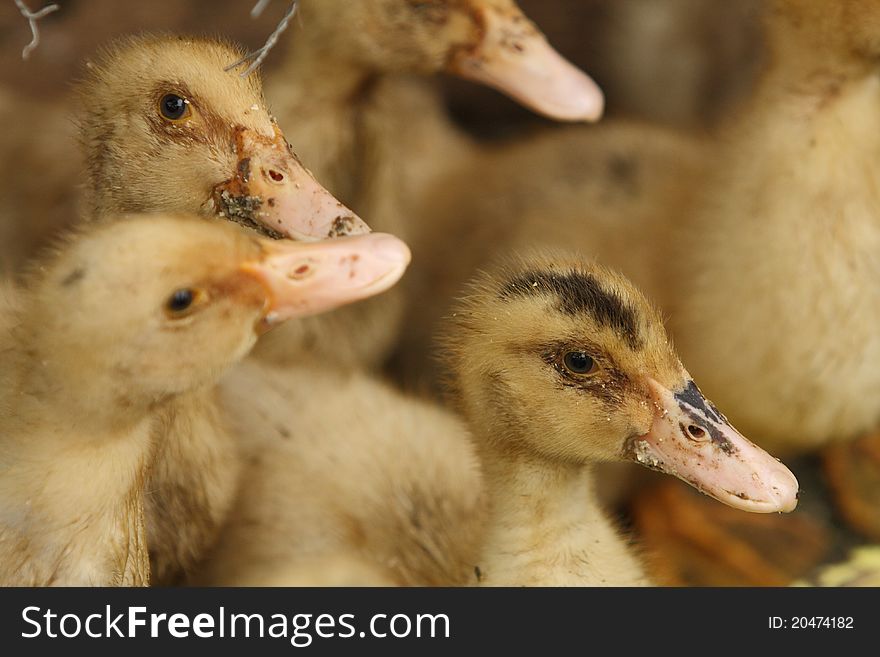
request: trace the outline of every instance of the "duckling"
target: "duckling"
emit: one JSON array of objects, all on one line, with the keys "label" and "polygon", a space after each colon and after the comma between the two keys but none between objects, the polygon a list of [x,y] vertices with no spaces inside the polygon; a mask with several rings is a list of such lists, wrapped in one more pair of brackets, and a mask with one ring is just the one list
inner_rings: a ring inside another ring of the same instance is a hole
[{"label": "duckling", "polygon": [[472,576],[485,515],[481,472],[466,427],[453,413],[437,405],[409,397],[363,372],[323,366],[307,360],[294,367],[273,368],[251,358],[223,381],[219,394],[239,439],[244,465],[238,497],[213,551],[193,579],[196,584],[216,586],[309,585],[464,585]]},{"label": "duckling", "polygon": [[[762,0],[742,0],[732,3],[725,0],[628,0],[613,2],[601,0],[517,0],[525,13],[542,28],[553,45],[576,65],[591,72],[610,100],[605,119],[629,116],[684,128],[712,125],[749,91],[762,52],[758,17]],[[495,135],[502,137],[515,131],[517,138],[539,122],[503,99],[452,79],[445,84],[447,101],[456,120],[482,136]]]},{"label": "duckling", "polygon": [[[36,268],[3,320],[0,378],[0,506],[0,581],[4,585],[146,585],[150,580],[144,500],[151,463],[165,445],[156,435],[163,413],[189,396],[211,388],[222,374],[249,352],[261,331],[276,321],[332,306],[342,294],[362,294],[363,273],[350,263],[340,266],[339,249],[347,240],[335,241],[323,264],[318,257],[326,247],[256,239],[236,227],[177,216],[156,215],[128,218],[82,231]],[[309,282],[293,281],[288,274],[309,263],[318,270]],[[378,235],[353,238],[366,256],[376,247]]]},{"label": "duckling", "polygon": [[[341,390],[328,388],[322,392],[311,383],[318,377],[316,366],[304,367],[302,372],[289,374],[255,363],[242,363],[213,387],[188,395],[166,409],[157,430],[165,447],[156,458],[150,473],[146,512],[152,569],[156,583],[177,584],[187,580],[216,541],[223,523],[227,522],[235,501],[240,494],[239,479],[248,453],[242,448],[269,426],[272,437],[292,431],[306,414],[304,407],[315,407],[334,417],[339,408],[351,404]],[[381,293],[399,281],[409,262],[409,251],[403,243],[389,235],[375,233],[305,244],[284,240],[263,245],[267,254],[278,253],[277,276],[285,277],[276,294],[289,297],[296,290],[295,306],[276,309],[271,318],[275,324],[282,318],[301,318]],[[284,393],[287,378],[298,378],[307,392],[300,405]],[[351,439],[348,419],[341,437]],[[341,453],[348,447],[336,445]],[[259,421],[250,419],[255,412]]]},{"label": "duckling", "polygon": [[478,570],[479,583],[488,585],[645,585],[647,575],[600,507],[593,489],[593,463],[627,459],[678,477],[728,505],[754,512],[792,511],[796,505],[797,481],[787,468],[738,433],[701,393],[671,347],[658,313],[625,278],[605,268],[561,253],[526,255],[479,277],[452,317],[445,348],[461,410],[471,426],[485,475],[491,513]]},{"label": "duckling", "polygon": [[[593,81],[558,55],[511,0],[433,0],[424,3],[407,0],[302,0],[301,11],[302,30],[295,34],[283,63],[267,78],[267,93],[280,120],[307,165],[332,192],[368,219],[373,227],[411,241],[426,223],[412,208],[423,187],[439,173],[455,166],[480,149],[450,123],[435,89],[424,78],[444,71],[498,88],[528,107],[558,120],[596,120],[602,112],[603,98]],[[404,300],[401,293],[395,292],[373,301],[313,320],[309,336],[289,336],[311,323],[287,327],[262,340],[257,353],[266,360],[296,362],[302,349],[320,352],[325,362],[354,363],[374,369],[385,359],[400,331]]]},{"label": "duckling", "polygon": [[[81,213],[88,219],[128,212],[175,211],[225,217],[268,236],[310,240],[368,232],[368,226],[321,187],[299,161],[265,105],[259,74],[241,78],[238,70],[224,71],[243,54],[237,46],[210,39],[163,36],[143,36],[116,41],[86,66],[85,77],[70,102],[79,128],[81,149],[67,128],[70,105],[62,111],[39,110],[41,129],[13,148],[21,165],[0,181],[6,198],[28,202],[4,204],[0,211],[0,234],[11,239],[3,245],[3,268],[12,271],[77,212],[78,180],[84,184]],[[0,99],[0,112],[20,111],[20,104]]]},{"label": "duckling", "polygon": [[880,376],[873,364],[880,355],[880,341],[875,328],[880,318],[880,296],[875,285],[880,275],[880,192],[874,182],[880,173],[880,86],[876,56],[880,55],[880,4],[862,0],[847,0],[831,5],[814,0],[777,0],[767,9],[767,42],[772,54],[754,97],[729,126],[711,161],[701,200],[693,212],[684,214],[671,242],[675,250],[667,273],[671,327],[683,356],[710,394],[730,412],[732,418],[765,446],[783,453],[808,451],[831,441],[852,439],[877,428],[880,417]]}]

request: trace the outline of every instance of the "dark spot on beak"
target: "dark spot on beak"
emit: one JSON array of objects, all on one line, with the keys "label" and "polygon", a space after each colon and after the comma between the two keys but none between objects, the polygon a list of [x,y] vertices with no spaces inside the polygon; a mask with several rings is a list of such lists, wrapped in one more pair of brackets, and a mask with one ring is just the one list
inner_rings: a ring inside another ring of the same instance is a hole
[{"label": "dark spot on beak", "polygon": [[231,221],[252,229],[261,234],[272,239],[282,239],[286,236],[265,226],[256,220],[256,216],[262,205],[262,198],[248,195],[234,195],[224,188],[214,199],[220,215]]},{"label": "dark spot on beak", "polygon": [[238,172],[241,182],[245,183],[249,182],[250,174],[250,168],[251,158],[244,158],[239,162],[238,167]]},{"label": "dark spot on beak", "polygon": [[350,216],[338,216],[333,222],[331,229],[328,234],[328,238],[334,238],[349,235],[354,227],[354,219]]}]

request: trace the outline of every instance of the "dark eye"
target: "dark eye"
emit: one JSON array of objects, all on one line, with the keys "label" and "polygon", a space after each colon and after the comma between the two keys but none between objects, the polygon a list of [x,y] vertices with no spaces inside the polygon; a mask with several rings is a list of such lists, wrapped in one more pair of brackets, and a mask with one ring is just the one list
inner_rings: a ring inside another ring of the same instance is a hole
[{"label": "dark eye", "polygon": [[176,121],[186,117],[189,113],[189,102],[180,96],[175,94],[167,94],[160,99],[159,108],[162,116],[169,120]]},{"label": "dark eye", "polygon": [[168,299],[165,306],[167,314],[172,318],[184,316],[194,305],[198,295],[197,291],[189,288],[182,288],[174,292]]},{"label": "dark eye", "polygon": [[593,358],[584,352],[569,352],[564,355],[563,362],[567,370],[576,374],[589,374],[595,371],[596,364]]}]

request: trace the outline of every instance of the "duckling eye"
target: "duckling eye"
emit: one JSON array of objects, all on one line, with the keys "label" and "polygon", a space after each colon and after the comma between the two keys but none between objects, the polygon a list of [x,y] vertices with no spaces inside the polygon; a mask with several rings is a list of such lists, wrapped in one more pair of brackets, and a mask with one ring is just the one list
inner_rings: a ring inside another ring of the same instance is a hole
[{"label": "duckling eye", "polygon": [[190,115],[190,106],[189,101],[176,94],[167,94],[161,98],[159,105],[160,112],[164,118],[173,121],[178,121]]},{"label": "duckling eye", "polygon": [[590,356],[583,352],[569,352],[564,355],[563,360],[564,365],[569,372],[577,374],[592,374],[598,369],[595,360]]},{"label": "duckling eye", "polygon": [[192,310],[199,296],[198,291],[188,288],[183,288],[175,291],[167,300],[165,306],[166,314],[173,319],[184,317]]}]

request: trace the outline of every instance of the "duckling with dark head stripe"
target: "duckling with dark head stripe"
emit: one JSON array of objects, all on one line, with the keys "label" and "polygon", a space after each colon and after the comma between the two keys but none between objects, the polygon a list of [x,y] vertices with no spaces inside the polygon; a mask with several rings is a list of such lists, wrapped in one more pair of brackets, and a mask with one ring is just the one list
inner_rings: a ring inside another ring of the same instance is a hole
[{"label": "duckling with dark head stripe", "polygon": [[510,262],[479,277],[456,312],[447,345],[457,396],[477,441],[487,479],[492,516],[480,566],[483,581],[490,584],[563,585],[636,585],[648,581],[638,562],[601,511],[593,492],[591,463],[629,459],[680,478],[728,505],[754,512],[790,511],[795,508],[798,485],[790,470],[739,434],[698,389],[670,344],[659,314],[629,281],[609,270],[564,254],[532,254]]}]

